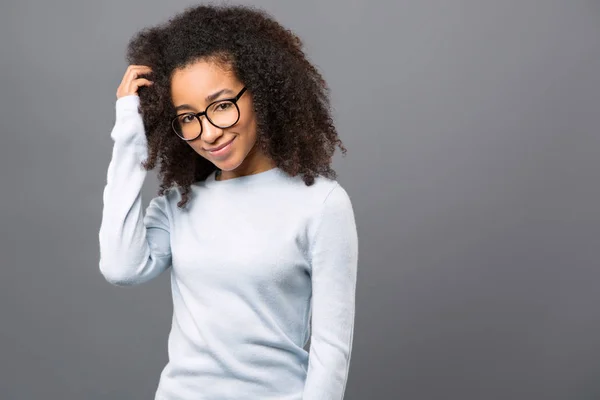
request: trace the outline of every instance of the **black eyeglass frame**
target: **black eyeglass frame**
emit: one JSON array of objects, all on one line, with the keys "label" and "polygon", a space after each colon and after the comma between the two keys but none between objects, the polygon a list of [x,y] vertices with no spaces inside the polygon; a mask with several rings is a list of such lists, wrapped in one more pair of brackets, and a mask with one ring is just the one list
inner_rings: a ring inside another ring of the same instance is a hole
[{"label": "black eyeglass frame", "polygon": [[[240,120],[241,112],[237,103],[238,101],[245,92],[247,88],[243,87],[239,93],[235,97],[231,98],[217,100],[209,104],[204,111],[196,113],[190,112],[182,113],[176,115],[171,122],[172,129],[179,138],[185,141],[190,141],[194,140],[198,138],[202,135],[203,131],[202,121],[199,119],[202,115],[206,116],[206,119],[214,126],[221,129],[225,129],[235,125]],[[237,110],[238,116],[235,122],[227,126],[220,126],[215,124],[210,118],[206,112],[216,103],[224,102],[226,101],[233,103]],[[177,131],[174,124],[177,122],[178,118],[185,115],[194,116],[198,121],[200,126],[200,130],[197,136],[192,138],[187,139],[182,137]]]}]

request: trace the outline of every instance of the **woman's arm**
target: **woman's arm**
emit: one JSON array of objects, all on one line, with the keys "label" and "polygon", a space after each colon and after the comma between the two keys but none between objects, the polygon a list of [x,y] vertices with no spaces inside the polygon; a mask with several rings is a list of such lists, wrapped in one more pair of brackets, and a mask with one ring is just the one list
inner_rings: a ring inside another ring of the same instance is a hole
[{"label": "woman's arm", "polygon": [[348,193],[337,183],[324,201],[315,232],[312,236],[311,254],[312,304],[312,330],[307,377],[302,400],[343,400],[349,369],[353,337],[358,251],[358,238],[353,210]]},{"label": "woman's arm", "polygon": [[103,205],[102,220],[99,232],[100,256],[99,266],[101,272],[107,281],[118,286],[131,286],[145,282],[157,276],[171,265],[170,228],[166,200],[164,196],[155,197],[150,202],[144,215],[141,203],[141,190],[147,171],[140,165],[147,155],[147,144],[142,117],[138,110],[139,97],[135,94],[119,98],[116,102],[116,121],[110,136],[114,142],[111,160],[108,169],[106,185],[103,192]]}]

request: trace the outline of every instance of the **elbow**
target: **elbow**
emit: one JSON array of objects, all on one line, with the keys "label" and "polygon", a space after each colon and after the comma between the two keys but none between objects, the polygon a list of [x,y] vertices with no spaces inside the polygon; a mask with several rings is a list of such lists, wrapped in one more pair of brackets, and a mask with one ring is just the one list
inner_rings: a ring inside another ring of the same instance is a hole
[{"label": "elbow", "polygon": [[115,264],[107,263],[101,260],[99,264],[99,269],[101,273],[105,280],[113,285],[117,286],[122,287],[134,286],[138,284],[136,277],[132,274],[128,268],[116,268]]}]

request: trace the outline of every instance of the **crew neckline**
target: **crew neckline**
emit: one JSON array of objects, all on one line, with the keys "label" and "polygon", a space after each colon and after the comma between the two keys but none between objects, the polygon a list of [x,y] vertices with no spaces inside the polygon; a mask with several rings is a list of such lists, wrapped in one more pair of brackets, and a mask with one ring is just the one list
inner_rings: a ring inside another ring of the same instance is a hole
[{"label": "crew neckline", "polygon": [[219,187],[226,187],[254,184],[269,181],[279,177],[283,177],[286,173],[278,167],[274,167],[268,170],[249,175],[240,176],[223,180],[216,180],[216,174],[218,170],[216,169],[206,178],[205,183],[206,186]]}]

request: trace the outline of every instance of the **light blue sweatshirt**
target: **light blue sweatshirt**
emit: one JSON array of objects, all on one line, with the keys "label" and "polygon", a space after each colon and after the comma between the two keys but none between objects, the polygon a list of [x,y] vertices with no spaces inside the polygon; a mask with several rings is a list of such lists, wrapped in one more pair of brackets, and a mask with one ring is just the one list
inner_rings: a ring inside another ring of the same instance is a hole
[{"label": "light blue sweatshirt", "polygon": [[[147,143],[137,95],[129,95],[116,100],[116,121],[111,133],[114,144],[103,195],[103,212],[99,235],[100,253],[99,268],[106,280],[117,286],[131,286],[143,283],[169,269],[173,303],[172,325],[168,340],[168,361],[160,376],[154,400],[342,400],[347,382],[353,338],[358,250],[358,240],[352,204],[347,193],[337,181],[318,176],[313,186],[306,186],[299,176],[293,178],[278,167],[260,173],[219,181],[211,174],[205,181],[194,183],[187,209],[179,209],[176,204],[182,198],[178,188],[151,199],[146,211],[142,209],[141,189],[147,173],[140,164],[147,156]],[[311,335],[310,353],[303,349]]]}]

